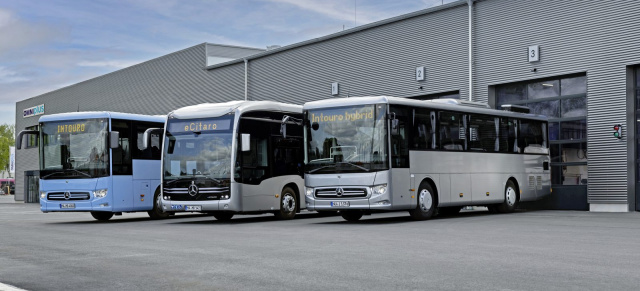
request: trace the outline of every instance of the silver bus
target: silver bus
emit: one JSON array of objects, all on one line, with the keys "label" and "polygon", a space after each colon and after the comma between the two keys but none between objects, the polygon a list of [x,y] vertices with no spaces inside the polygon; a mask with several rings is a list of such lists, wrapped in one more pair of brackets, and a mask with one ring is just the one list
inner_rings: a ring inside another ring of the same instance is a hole
[{"label": "silver bus", "polygon": [[[303,159],[302,106],[266,101],[235,101],[225,103],[203,104],[181,108],[168,114],[165,130],[162,160],[162,209],[167,212],[196,212],[209,213],[219,220],[229,220],[237,213],[251,214],[258,213],[274,213],[278,218],[291,219],[305,206],[302,202],[304,188],[302,163]],[[285,121],[286,138],[281,134],[283,119],[292,121]]]},{"label": "silver bus", "polygon": [[306,103],[303,108],[305,147],[305,196],[307,209],[318,211],[339,211],[343,218],[349,221],[359,220],[363,215],[375,212],[407,210],[415,220],[428,219],[438,214],[458,213],[463,206],[487,206],[491,212],[512,212],[519,202],[537,200],[550,193],[548,125],[546,117],[510,111],[490,109],[487,104],[449,99],[424,101],[382,96],[324,100]]}]

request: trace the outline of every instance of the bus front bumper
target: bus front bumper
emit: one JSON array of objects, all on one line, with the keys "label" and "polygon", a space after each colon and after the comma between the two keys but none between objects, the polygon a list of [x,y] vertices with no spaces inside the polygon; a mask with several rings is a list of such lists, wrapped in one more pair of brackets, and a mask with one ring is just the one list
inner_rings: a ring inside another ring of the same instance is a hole
[{"label": "bus front bumper", "polygon": [[232,204],[230,200],[203,201],[189,201],[167,200],[161,199],[161,205],[163,212],[203,212],[226,211],[237,211],[236,207]]},{"label": "bus front bumper", "polygon": [[83,212],[100,211],[113,212],[113,207],[106,201],[99,199],[95,201],[83,200],[50,200],[40,199],[41,211],[46,213],[47,212]]},{"label": "bus front bumper", "polygon": [[312,211],[324,211],[357,210],[392,210],[392,206],[386,194],[378,196],[362,199],[319,199],[309,196],[305,196],[307,210]]}]

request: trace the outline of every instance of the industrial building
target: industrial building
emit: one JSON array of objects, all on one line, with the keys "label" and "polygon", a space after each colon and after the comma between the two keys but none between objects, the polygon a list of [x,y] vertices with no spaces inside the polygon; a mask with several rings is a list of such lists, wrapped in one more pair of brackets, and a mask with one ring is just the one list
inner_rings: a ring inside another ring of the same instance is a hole
[{"label": "industrial building", "polygon": [[[272,100],[297,104],[320,99],[380,95],[422,99],[455,98],[487,103],[495,109],[506,103],[529,106],[535,113],[547,115],[550,119],[553,194],[536,206],[544,208],[623,212],[640,210],[640,179],[637,128],[640,108],[640,30],[640,8],[635,1],[564,1],[462,0],[365,25],[322,37],[270,50],[264,50],[208,44],[201,44],[99,77],[16,103],[16,129],[35,128],[39,115],[75,111],[115,111],[148,114],[165,114],[176,108],[200,103],[236,100]],[[16,152],[16,200],[32,201],[30,193],[37,193],[38,162],[37,141],[31,139],[29,148]],[[619,124],[623,130],[620,138],[614,136],[614,126]]]}]

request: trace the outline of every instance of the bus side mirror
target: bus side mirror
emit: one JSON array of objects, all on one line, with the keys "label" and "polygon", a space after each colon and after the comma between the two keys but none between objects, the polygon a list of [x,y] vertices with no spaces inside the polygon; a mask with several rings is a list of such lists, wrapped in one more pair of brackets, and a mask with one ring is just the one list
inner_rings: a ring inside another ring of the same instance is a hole
[{"label": "bus side mirror", "polygon": [[246,152],[250,151],[250,134],[241,134],[241,148],[242,152]]},{"label": "bus side mirror", "polygon": [[119,147],[119,132],[115,131],[111,131],[109,137],[109,145],[111,149],[114,149]]},{"label": "bus side mirror", "polygon": [[391,120],[391,134],[394,135],[398,135],[399,133],[399,129],[398,125],[399,123],[398,119],[395,118]]},{"label": "bus side mirror", "polygon": [[22,144],[24,134],[25,135],[36,135],[36,137],[39,133],[39,131],[31,130],[24,130],[20,132],[19,131],[18,137],[16,141],[16,149],[20,150]]},{"label": "bus side mirror", "polygon": [[150,148],[151,144],[151,136],[154,134],[162,135],[163,131],[163,128],[149,128],[144,132],[143,137],[143,150]]},{"label": "bus side mirror", "polygon": [[281,124],[280,133],[283,137],[284,138],[286,139],[286,123],[282,122],[284,123]]}]

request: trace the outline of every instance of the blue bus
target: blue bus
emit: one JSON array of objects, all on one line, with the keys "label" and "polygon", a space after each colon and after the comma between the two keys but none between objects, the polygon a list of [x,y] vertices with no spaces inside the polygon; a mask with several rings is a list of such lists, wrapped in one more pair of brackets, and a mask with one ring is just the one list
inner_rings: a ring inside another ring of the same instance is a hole
[{"label": "blue bus", "polygon": [[164,127],[166,116],[151,116],[110,112],[76,112],[42,116],[39,121],[39,130],[26,130],[19,133],[16,146],[20,149],[24,135],[36,135],[39,139],[40,203],[42,212],[90,212],[95,219],[105,221],[124,212],[147,211],[152,220],[169,216],[159,208],[159,202],[161,170],[161,154],[162,142],[161,133],[149,137],[150,143],[148,147],[144,142],[143,137],[146,129]]}]

